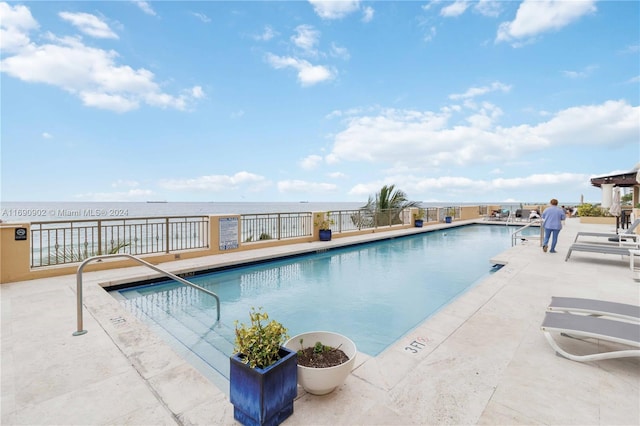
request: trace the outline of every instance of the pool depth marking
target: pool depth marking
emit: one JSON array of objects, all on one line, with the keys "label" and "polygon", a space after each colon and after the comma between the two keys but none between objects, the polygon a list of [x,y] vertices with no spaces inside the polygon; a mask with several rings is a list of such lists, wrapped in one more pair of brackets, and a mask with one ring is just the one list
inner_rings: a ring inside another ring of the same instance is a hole
[{"label": "pool depth marking", "polygon": [[412,354],[417,354],[423,349],[426,347],[429,340],[428,338],[418,337],[417,337],[406,346],[405,345],[404,350],[409,352]]}]

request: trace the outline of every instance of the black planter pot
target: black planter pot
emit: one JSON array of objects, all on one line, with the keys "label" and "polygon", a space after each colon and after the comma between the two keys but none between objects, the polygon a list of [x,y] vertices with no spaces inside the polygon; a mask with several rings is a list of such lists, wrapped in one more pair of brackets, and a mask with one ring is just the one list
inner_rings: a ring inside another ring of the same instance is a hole
[{"label": "black planter pot", "polygon": [[297,392],[297,352],[281,347],[279,353],[282,359],[267,368],[252,368],[242,362],[242,354],[236,354],[230,357],[230,399],[234,407],[234,419],[246,426],[261,425],[279,425],[293,413],[293,402]]},{"label": "black planter pot", "polygon": [[423,219],[416,219],[414,223],[415,225],[415,227],[423,227]]},{"label": "black planter pot", "polygon": [[325,229],[327,230],[319,230],[319,237],[320,241],[330,241],[332,236],[332,231],[329,229]]}]

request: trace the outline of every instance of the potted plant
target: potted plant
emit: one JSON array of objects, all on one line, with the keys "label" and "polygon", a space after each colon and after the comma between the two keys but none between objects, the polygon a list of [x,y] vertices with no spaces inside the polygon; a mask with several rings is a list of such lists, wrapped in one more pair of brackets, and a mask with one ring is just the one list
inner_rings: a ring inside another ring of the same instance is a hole
[{"label": "potted plant", "polygon": [[423,220],[425,212],[425,210],[421,208],[418,208],[416,212],[415,214],[414,212],[414,223],[415,227],[423,227]]},{"label": "potted plant", "polygon": [[332,236],[331,227],[334,223],[334,220],[330,218],[331,211],[324,213],[316,213],[316,219],[314,224],[319,230],[319,237],[320,241],[330,241]]},{"label": "potted plant", "polygon": [[282,346],[288,337],[286,328],[274,320],[269,321],[268,313],[252,308],[250,315],[250,325],[235,323],[235,354],[230,357],[230,400],[234,407],[234,419],[245,425],[278,425],[293,413],[293,402],[297,392],[297,352]]},{"label": "potted plant", "polygon": [[448,207],[446,211],[445,222],[448,223],[452,223],[453,216],[454,218],[455,216],[455,208],[451,207]]},{"label": "potted plant", "polygon": [[[298,351],[298,383],[308,392],[315,395],[326,395],[342,385],[352,370],[355,363],[357,351],[355,343],[345,336],[337,333],[326,331],[313,331],[294,336],[284,344],[289,349]],[[338,354],[330,352],[342,352],[346,357],[341,358],[341,363],[325,367],[321,363],[310,366],[301,365],[300,361],[304,359],[304,354],[307,350],[324,358]]]}]

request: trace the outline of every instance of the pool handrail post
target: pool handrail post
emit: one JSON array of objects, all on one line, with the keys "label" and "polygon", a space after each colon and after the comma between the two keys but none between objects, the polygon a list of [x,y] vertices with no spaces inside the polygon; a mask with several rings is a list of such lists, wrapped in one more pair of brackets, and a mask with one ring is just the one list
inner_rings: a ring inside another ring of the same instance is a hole
[{"label": "pool handrail post", "polygon": [[82,271],[87,264],[93,261],[109,258],[125,257],[136,261],[158,272],[183,284],[203,292],[215,298],[216,302],[217,321],[219,322],[220,318],[220,300],[218,295],[206,289],[188,281],[176,275],[162,269],[133,255],[123,253],[121,254],[117,254],[99,255],[88,258],[81,263],[77,270],[77,330],[71,335],[76,336],[86,334],[88,330],[83,330],[82,293]]}]

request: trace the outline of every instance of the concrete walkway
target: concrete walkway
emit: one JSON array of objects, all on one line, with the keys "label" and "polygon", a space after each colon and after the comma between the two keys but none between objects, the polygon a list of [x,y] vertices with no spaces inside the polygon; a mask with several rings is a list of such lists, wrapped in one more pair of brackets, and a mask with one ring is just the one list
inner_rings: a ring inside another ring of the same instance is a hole
[{"label": "concrete walkway", "polygon": [[[634,358],[578,363],[556,356],[539,329],[550,296],[574,296],[640,304],[640,282],[634,281],[627,257],[575,252],[567,263],[563,261],[577,230],[612,232],[611,226],[581,224],[573,217],[561,233],[557,254],[543,253],[537,241],[526,241],[493,259],[508,264],[374,358],[359,353],[355,369],[343,387],[321,398],[300,391],[287,425],[521,424],[640,425],[640,359]],[[224,392],[215,386],[108,295],[98,283],[114,283],[151,276],[151,271],[139,267],[84,274],[84,327],[89,333],[76,337],[76,276],[68,276],[0,285],[1,310],[1,425],[162,425],[166,424],[203,425],[234,424],[233,408]],[[173,262],[160,266],[173,272],[182,272],[206,266],[228,264],[304,250],[319,242],[300,245]],[[562,346],[579,354],[597,350],[609,345],[563,338]],[[335,245],[375,236],[332,240]],[[418,350],[408,349],[413,341],[427,342]]]}]

